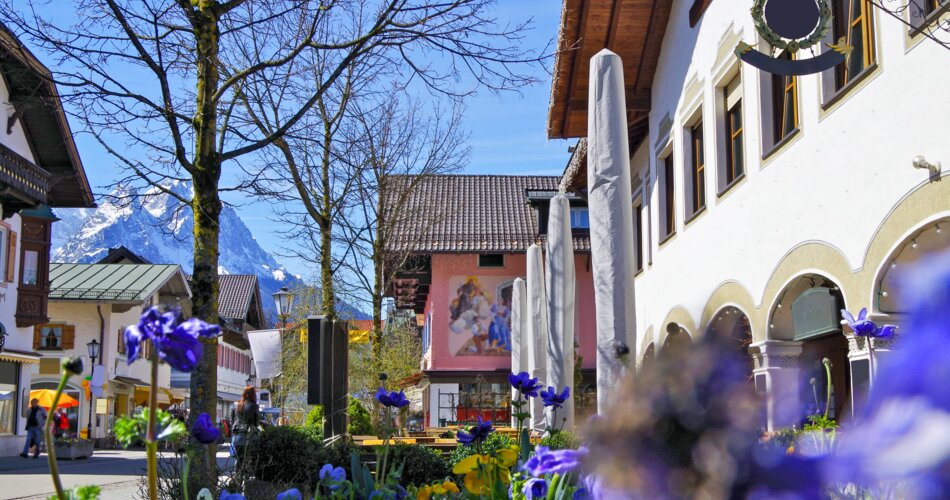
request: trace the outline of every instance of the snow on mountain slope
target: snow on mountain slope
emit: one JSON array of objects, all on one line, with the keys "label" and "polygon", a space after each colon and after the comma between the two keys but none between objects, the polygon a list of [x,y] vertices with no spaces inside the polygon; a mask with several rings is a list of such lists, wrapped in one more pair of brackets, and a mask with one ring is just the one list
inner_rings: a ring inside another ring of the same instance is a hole
[{"label": "snow on mountain slope", "polygon": [[[124,246],[152,263],[180,264],[187,274],[193,270],[193,220],[190,208],[182,206],[176,198],[153,187],[144,197],[136,198],[129,203],[116,203],[109,197],[101,198],[98,209],[58,209],[54,212],[61,220],[53,225],[52,262],[92,263],[102,259],[112,247]],[[262,248],[234,209],[226,206],[221,213],[219,272],[226,274],[253,274],[258,276],[265,313],[272,319],[277,317],[272,294],[285,286],[292,288],[302,283],[297,277],[288,271],[269,253]],[[176,182],[167,186],[170,191],[186,198],[192,197],[190,184]],[[343,306],[358,317],[364,317],[358,310]],[[115,191],[111,195],[127,194]]]}]

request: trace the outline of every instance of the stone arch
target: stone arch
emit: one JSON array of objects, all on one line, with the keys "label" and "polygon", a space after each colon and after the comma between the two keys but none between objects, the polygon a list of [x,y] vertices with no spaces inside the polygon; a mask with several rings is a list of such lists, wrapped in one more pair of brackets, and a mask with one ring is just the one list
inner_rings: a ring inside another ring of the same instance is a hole
[{"label": "stone arch", "polygon": [[[704,332],[719,311],[728,306],[732,306],[740,310],[752,321],[753,319],[753,314],[756,310],[755,303],[750,292],[740,283],[736,281],[726,281],[718,286],[712,294],[704,307],[699,324],[702,326]],[[760,328],[755,328],[755,323],[753,320],[752,325],[753,342],[764,339],[764,334],[760,334],[761,338],[756,335]]]},{"label": "stone arch", "polygon": [[845,306],[854,302],[859,281],[855,275],[846,257],[840,250],[825,242],[811,241],[797,246],[783,257],[771,274],[762,297],[762,304],[766,306],[764,310],[761,338],[783,340],[775,337],[772,319],[781,294],[786,293],[789,286],[803,277],[811,275],[820,276],[834,283],[839,289],[844,301]]},{"label": "stone arch", "polygon": [[[663,346],[667,342],[670,332],[668,327],[672,324],[678,325],[682,329],[689,335],[691,339],[695,337],[698,331],[693,318],[684,306],[675,306],[666,316],[662,323],[659,326],[656,345]],[[662,346],[658,348],[662,351]]]}]

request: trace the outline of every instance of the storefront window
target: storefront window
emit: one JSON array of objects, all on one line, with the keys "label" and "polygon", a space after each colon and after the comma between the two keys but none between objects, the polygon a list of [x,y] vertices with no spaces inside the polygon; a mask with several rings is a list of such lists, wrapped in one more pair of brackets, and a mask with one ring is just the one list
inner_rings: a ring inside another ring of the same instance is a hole
[{"label": "storefront window", "polygon": [[16,427],[17,382],[19,369],[19,365],[16,363],[0,361],[0,435],[14,434]]}]

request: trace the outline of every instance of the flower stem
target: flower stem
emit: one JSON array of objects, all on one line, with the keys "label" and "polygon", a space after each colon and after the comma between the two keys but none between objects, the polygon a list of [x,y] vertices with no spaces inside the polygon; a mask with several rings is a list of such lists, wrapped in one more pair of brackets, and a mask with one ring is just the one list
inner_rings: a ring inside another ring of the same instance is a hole
[{"label": "flower stem", "polygon": [[830,408],[833,386],[831,368],[832,362],[827,358],[823,358],[822,362],[825,368],[827,381],[826,388],[826,401],[824,413],[824,418],[827,419]]},{"label": "flower stem", "polygon": [[[48,418],[44,430],[44,439],[47,450],[47,455],[50,472],[58,498],[61,500],[67,499],[62,486],[58,471],[58,465],[56,459],[51,427],[54,423],[53,419]],[[65,388],[67,382],[71,375],[65,371],[65,369],[52,402],[51,408],[52,412],[56,410],[61,395]]]},{"label": "flower stem", "polygon": [[149,495],[150,500],[158,500],[157,479],[157,448],[158,444],[156,439],[157,399],[159,366],[157,354],[157,349],[153,348],[151,358],[151,377],[150,382],[151,388],[149,398],[147,430],[146,435],[147,467]]},{"label": "flower stem", "polygon": [[190,470],[191,456],[187,455],[185,461],[182,473],[181,481],[183,497],[181,497],[185,500],[189,500],[190,498],[188,492],[188,478]]}]

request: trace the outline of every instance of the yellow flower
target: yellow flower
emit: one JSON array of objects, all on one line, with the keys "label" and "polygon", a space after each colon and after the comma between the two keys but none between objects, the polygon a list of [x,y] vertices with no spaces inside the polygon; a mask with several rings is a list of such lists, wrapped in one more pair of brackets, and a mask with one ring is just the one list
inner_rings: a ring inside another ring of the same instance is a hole
[{"label": "yellow flower", "polygon": [[416,500],[429,500],[433,492],[433,488],[427,485],[423,487],[418,490]]},{"label": "yellow flower", "polygon": [[453,468],[453,474],[465,474],[471,471],[478,470],[480,464],[484,465],[490,463],[490,457],[486,455],[479,455],[471,455],[458,462]]},{"label": "yellow flower", "polygon": [[509,468],[517,462],[519,450],[517,446],[513,446],[502,449],[496,451],[494,457],[497,464],[502,467]]},{"label": "yellow flower", "polygon": [[458,486],[454,482],[450,481],[445,481],[440,487],[445,490],[446,493],[460,493]]}]

